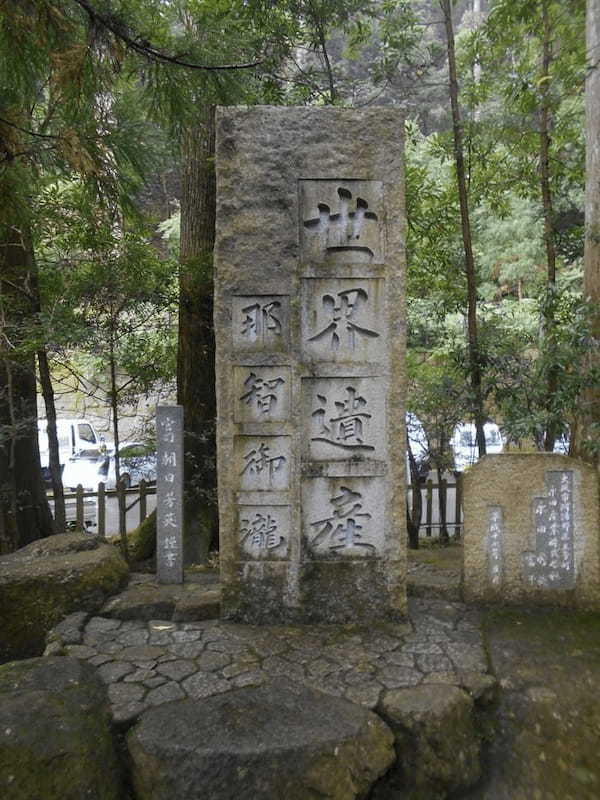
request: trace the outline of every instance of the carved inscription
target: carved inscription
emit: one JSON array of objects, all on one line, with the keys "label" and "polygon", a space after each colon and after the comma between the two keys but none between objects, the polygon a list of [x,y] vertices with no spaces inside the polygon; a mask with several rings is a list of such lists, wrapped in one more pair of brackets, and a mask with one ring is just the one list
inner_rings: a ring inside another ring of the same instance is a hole
[{"label": "carved inscription", "polygon": [[503,511],[500,506],[490,506],[489,511],[487,544],[488,564],[488,577],[493,587],[499,587],[502,582],[503,560],[503,548],[504,528]]},{"label": "carved inscription", "polygon": [[290,530],[290,519],[289,508],[284,506],[239,506],[239,540],[242,556],[246,560],[272,560],[283,559],[287,558]]},{"label": "carved inscription", "polygon": [[372,416],[366,409],[368,404],[366,398],[358,393],[354,386],[350,385],[345,388],[345,394],[341,400],[334,400],[333,405],[338,416],[332,417],[328,411],[331,406],[327,396],[318,394],[316,398],[318,406],[312,414],[318,435],[310,437],[312,441],[320,441],[327,442],[335,446],[350,450],[359,450],[372,451],[376,448],[369,441],[369,424]]},{"label": "carved inscription", "polygon": [[382,303],[382,279],[306,279],[303,283],[302,344],[304,353],[314,360],[359,362],[363,361],[372,362],[382,359],[384,352],[384,343],[380,331],[383,310]]},{"label": "carved inscription", "polygon": [[156,422],[157,442],[157,569],[159,583],[181,583],[183,578],[183,406],[158,406]]},{"label": "carved inscription", "polygon": [[335,557],[360,558],[378,555],[381,551],[383,540],[384,499],[380,479],[366,478],[350,478],[322,479],[307,479],[304,489],[305,517],[305,536],[308,549],[314,557]]},{"label": "carved inscription", "polygon": [[536,538],[536,550],[523,554],[523,575],[526,582],[531,586],[547,589],[560,588],[573,588],[575,584],[574,552],[573,499],[573,473],[569,471],[546,471],[546,495],[533,499],[533,515]]},{"label": "carved inscription", "polygon": [[301,234],[302,259],[318,262],[343,263],[382,263],[381,225],[382,187],[381,182],[356,181],[304,180],[300,182]]},{"label": "carved inscription", "polygon": [[266,295],[257,295],[253,296],[233,296],[233,343],[235,349],[256,352],[271,352],[287,348],[289,341],[289,300],[288,296]]},{"label": "carved inscription", "polygon": [[273,436],[255,437],[243,436],[236,439],[235,447],[236,455],[236,467],[239,478],[239,489],[252,491],[261,490],[285,490],[289,488],[290,467],[291,461],[290,438],[283,436]]},{"label": "carved inscription", "polygon": [[384,414],[385,394],[381,379],[377,378],[323,378],[319,379],[304,379],[303,384],[305,413],[309,421],[309,430],[306,445],[309,457],[315,459],[346,459],[355,456],[374,458],[383,458],[385,454],[385,419]]},{"label": "carved inscription", "polygon": [[235,389],[236,393],[235,420],[239,422],[259,422],[282,421],[287,419],[289,415],[290,381],[289,367],[260,367],[235,367]]}]

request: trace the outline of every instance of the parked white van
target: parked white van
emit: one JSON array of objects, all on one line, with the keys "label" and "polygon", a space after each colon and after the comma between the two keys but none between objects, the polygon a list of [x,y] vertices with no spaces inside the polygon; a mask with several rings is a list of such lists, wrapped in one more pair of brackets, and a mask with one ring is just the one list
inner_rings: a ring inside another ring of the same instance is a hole
[{"label": "parked white van", "polygon": [[[454,470],[460,472],[469,466],[477,462],[479,455],[476,439],[476,426],[472,423],[464,423],[456,426],[451,439],[451,445],[454,456]],[[484,432],[487,454],[494,454],[502,452],[504,447],[504,442],[497,424],[490,422],[484,424]]]},{"label": "parked white van", "polygon": [[[95,462],[105,451],[104,438],[98,435],[91,423],[85,419],[58,419],[57,424],[57,431],[60,462],[63,473],[66,465],[71,461],[85,459]],[[46,420],[39,420],[38,425],[38,438],[42,471],[45,479],[49,481],[49,450]]]}]

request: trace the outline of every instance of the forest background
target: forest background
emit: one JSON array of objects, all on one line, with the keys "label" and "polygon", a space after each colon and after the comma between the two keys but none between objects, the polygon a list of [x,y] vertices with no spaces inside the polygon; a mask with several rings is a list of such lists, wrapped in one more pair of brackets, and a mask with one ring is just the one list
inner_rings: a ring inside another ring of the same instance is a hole
[{"label": "forest background", "polygon": [[[485,454],[484,422],[493,417],[511,446],[553,450],[557,438],[568,435],[570,452],[598,464],[600,425],[598,348],[600,283],[600,80],[600,0],[587,0],[577,0],[74,0],[0,0],[0,554],[65,528],[56,431],[56,395],[64,384],[102,397],[118,452],[121,414],[140,396],[176,395],[185,412],[186,496],[186,561],[202,563],[217,540],[212,259],[215,220],[214,111],[217,104],[395,105],[404,109],[407,170],[407,211],[409,408],[425,423],[433,462],[441,469],[448,464],[449,438],[457,422],[474,420],[480,454]],[[48,426],[56,519],[51,517],[39,466],[36,397],[42,394]]]}]

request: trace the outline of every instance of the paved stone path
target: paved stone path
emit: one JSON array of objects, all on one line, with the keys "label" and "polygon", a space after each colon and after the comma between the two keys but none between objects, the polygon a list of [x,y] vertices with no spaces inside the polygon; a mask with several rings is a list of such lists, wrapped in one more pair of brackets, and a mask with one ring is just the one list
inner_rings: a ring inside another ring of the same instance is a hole
[{"label": "paved stone path", "polygon": [[95,665],[102,679],[106,682],[115,722],[128,726],[148,707],[187,697],[204,698],[236,688],[266,684],[271,678],[283,675],[311,687],[374,709],[385,690],[431,683],[444,683],[464,687],[476,698],[496,682],[487,673],[478,613],[459,603],[414,598],[410,602],[410,623],[375,625],[368,629],[351,626],[254,627],[212,621],[190,622],[123,620],[98,616],[88,619],[82,614],[69,617],[56,629],[51,647]]}]

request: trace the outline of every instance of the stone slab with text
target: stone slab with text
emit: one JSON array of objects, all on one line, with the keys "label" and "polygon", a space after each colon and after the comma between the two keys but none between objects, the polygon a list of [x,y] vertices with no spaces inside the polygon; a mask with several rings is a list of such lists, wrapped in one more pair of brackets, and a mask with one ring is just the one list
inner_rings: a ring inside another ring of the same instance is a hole
[{"label": "stone slab with text", "polygon": [[173,584],[183,583],[183,406],[158,406],[156,413],[157,459],[157,497],[156,550],[157,576],[160,583]]},{"label": "stone slab with text", "polygon": [[218,416],[218,477],[224,617],[249,622],[364,622],[399,619],[406,613],[406,553],[404,392],[405,386],[405,297],[402,115],[397,109],[283,108],[220,108],[217,120],[217,223],[215,292]]},{"label": "stone slab with text", "polygon": [[541,453],[537,454],[504,454],[485,457],[464,476],[464,594],[468,601],[554,605],[570,605],[583,608],[600,609],[600,553],[598,483],[597,475],[590,465],[562,455]]}]

